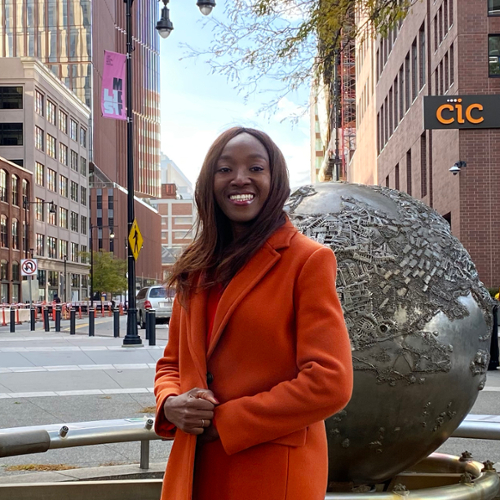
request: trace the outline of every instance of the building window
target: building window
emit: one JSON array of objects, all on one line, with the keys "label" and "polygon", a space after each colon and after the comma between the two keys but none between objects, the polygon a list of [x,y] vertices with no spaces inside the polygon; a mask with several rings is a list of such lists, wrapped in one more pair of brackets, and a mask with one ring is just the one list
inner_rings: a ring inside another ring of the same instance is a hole
[{"label": "building window", "polygon": [[23,145],[23,123],[0,123],[0,146],[19,146]]},{"label": "building window", "polygon": [[420,140],[421,170],[421,199],[427,195],[427,153],[426,136],[425,131],[421,136]]},{"label": "building window", "polygon": [[[448,20],[448,12],[449,14],[448,7],[448,0],[444,0],[443,2],[443,6],[444,26],[444,31],[445,33],[448,31],[450,24]],[[452,1],[454,0],[450,0]]]},{"label": "building window", "polygon": [[81,204],[85,206],[87,206],[87,191],[86,187],[81,186]]},{"label": "building window", "polygon": [[81,156],[80,163],[80,172],[82,176],[86,176],[87,174],[87,162],[86,158],[82,157]]},{"label": "building window", "polygon": [[37,90],[35,90],[35,109],[36,113],[42,116],[43,116],[44,104],[44,95],[40,92]]},{"label": "building window", "polygon": [[68,126],[68,116],[64,111],[60,110],[59,110],[59,130],[66,134],[67,134]]},{"label": "building window", "polygon": [[71,164],[70,162],[71,169],[72,169],[77,172],[78,172],[78,153],[72,150],[70,155],[71,159]]},{"label": "building window", "polygon": [[79,218],[77,213],[72,211],[71,213],[71,217],[70,226],[72,231],[78,232],[78,218]]},{"label": "building window", "polygon": [[4,259],[1,260],[0,274],[0,278],[3,280],[8,280],[8,261]]},{"label": "building window", "polygon": [[58,258],[57,257],[57,239],[54,237],[49,237],[51,236],[47,237],[47,241],[48,257],[54,259]]},{"label": "building window", "polygon": [[439,37],[439,43],[441,43],[443,39],[443,11],[442,4],[438,12],[438,24],[439,34],[438,39]]},{"label": "building window", "polygon": [[399,168],[399,164],[397,164],[395,168],[395,189],[398,190],[400,189],[400,177]]},{"label": "building window", "polygon": [[68,241],[63,240],[59,240],[59,253],[60,259],[64,259],[64,257],[68,258]]},{"label": "building window", "polygon": [[419,47],[420,55],[419,53],[420,71],[419,73],[420,77],[420,89],[422,89],[425,83],[426,79],[426,65],[425,42],[425,22],[421,27],[419,31]]},{"label": "building window", "polygon": [[67,166],[68,164],[68,147],[64,144],[60,142],[59,145],[59,160],[62,164]]},{"label": "building window", "polygon": [[489,35],[489,77],[496,77],[500,76],[500,35]]},{"label": "building window", "polygon": [[45,235],[41,234],[37,234],[36,237],[36,254],[39,256],[44,256],[45,244]]},{"label": "building window", "polygon": [[[81,245],[81,263],[83,263],[83,264],[87,263],[87,255],[86,255],[88,251],[87,248],[87,246],[83,245]],[[86,277],[85,275],[84,278]]]},{"label": "building window", "polygon": [[6,215],[2,214],[0,218],[0,238],[1,246],[5,248],[8,248],[8,230],[7,226],[8,220]]},{"label": "building window", "polygon": [[7,202],[7,172],[1,168],[0,173],[0,201],[5,202]]},{"label": "building window", "polygon": [[454,59],[454,44],[451,44],[450,49],[450,67],[449,71],[450,79],[450,88],[454,83],[454,72],[455,68]]},{"label": "building window", "polygon": [[19,206],[19,179],[16,175],[12,175],[11,186],[11,195],[12,193],[11,201],[12,205],[17,206]]},{"label": "building window", "polygon": [[23,109],[23,87],[15,87],[0,87],[0,109]]},{"label": "building window", "polygon": [[500,0],[488,0],[488,15],[492,16],[496,16],[500,15]]},{"label": "building window", "polygon": [[57,176],[56,171],[53,170],[49,168],[47,170],[47,188],[52,191],[55,192],[57,191],[57,187],[56,180]]},{"label": "building window", "polygon": [[418,77],[417,73],[418,69],[417,50],[417,38],[415,38],[412,44],[411,52],[411,56],[412,60],[411,59],[412,67],[411,69],[412,73],[412,100],[415,100],[417,96],[417,87]]},{"label": "building window", "polygon": [[40,221],[44,221],[44,202],[41,198],[36,198],[35,201],[35,216],[36,220]]},{"label": "building window", "polygon": [[[72,241],[71,246],[71,251],[70,260],[73,262],[78,262],[79,246],[77,243],[73,243]],[[78,276],[80,275],[75,275]],[[72,285],[75,286],[77,285]]]},{"label": "building window", "polygon": [[80,143],[82,147],[86,148],[87,146],[87,131],[85,128],[81,127],[80,128]]},{"label": "building window", "polygon": [[81,218],[81,233],[85,235],[87,234],[87,217],[82,215]]},{"label": "building window", "polygon": [[44,132],[40,127],[36,126],[35,127],[35,147],[40,150],[44,152]]},{"label": "building window", "polygon": [[406,167],[407,173],[406,171],[407,177],[407,193],[412,196],[412,164],[411,153],[411,149],[407,151],[406,158]]},{"label": "building window", "polygon": [[62,175],[59,175],[59,193],[63,196],[67,198],[68,196],[68,178]]},{"label": "building window", "polygon": [[12,249],[17,250],[15,249],[19,249],[19,227],[18,220],[13,218],[12,223],[11,233],[12,235]]},{"label": "building window", "polygon": [[[177,216],[179,217],[174,217],[174,224],[187,224],[191,225],[192,223],[192,216]],[[164,217],[167,219],[168,219],[168,217]],[[162,219],[164,218],[163,216]]]},{"label": "building window", "polygon": [[187,230],[182,231],[174,231],[173,234],[174,239],[178,240],[181,239],[191,240],[192,238],[191,234],[189,230]]},{"label": "building window", "polygon": [[46,117],[50,124],[56,125],[56,106],[54,103],[47,99],[47,113]]},{"label": "building window", "polygon": [[398,109],[399,95],[399,89],[398,91],[399,83],[396,77],[393,84],[394,94],[394,124],[395,130],[398,126],[399,122],[399,113]]},{"label": "building window", "polygon": [[[81,287],[80,286],[80,276],[81,275],[72,273],[71,276],[72,283],[72,287],[77,288]],[[77,245],[76,245],[77,247],[79,246]],[[77,260],[74,261],[77,262]]]},{"label": "building window", "polygon": [[45,185],[45,172],[44,165],[38,162],[35,162],[35,181],[38,185],[43,186]]},{"label": "building window", "polygon": [[77,183],[73,181],[71,181],[71,200],[77,202],[78,202],[78,187],[79,187]]},{"label": "building window", "polygon": [[410,55],[408,52],[405,58],[405,111],[409,110],[410,104],[410,98],[411,100],[410,93]]},{"label": "building window", "polygon": [[66,229],[68,228],[68,210],[62,207],[59,207],[59,226]]},{"label": "building window", "polygon": [[57,271],[49,271],[48,274],[48,283],[49,287],[58,287],[59,285],[59,272]]},{"label": "building window", "polygon": [[448,52],[447,52],[444,57],[444,80],[445,90],[449,89],[450,84],[449,77],[449,56]]},{"label": "building window", "polygon": [[57,159],[56,154],[56,141],[55,137],[54,137],[49,134],[47,134],[47,146],[46,144],[47,149],[46,151],[49,156],[55,159]]},{"label": "building window", "polygon": [[78,139],[78,125],[76,121],[72,119],[70,119],[70,136],[72,140],[77,141]]}]

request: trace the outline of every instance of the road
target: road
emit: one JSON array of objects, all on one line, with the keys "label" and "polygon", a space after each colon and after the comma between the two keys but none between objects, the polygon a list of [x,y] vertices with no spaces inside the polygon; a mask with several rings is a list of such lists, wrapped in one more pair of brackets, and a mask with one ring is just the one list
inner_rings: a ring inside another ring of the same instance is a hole
[{"label": "road", "polygon": [[[42,324],[38,322],[36,332],[29,332],[28,325],[18,326],[15,333],[9,333],[9,327],[0,327],[0,427],[5,428],[23,426],[136,417],[154,414],[154,397],[152,390],[156,360],[161,356],[168,339],[168,327],[162,324],[157,326],[157,346],[151,348],[144,339],[144,347],[123,348],[121,338],[113,338],[112,318],[96,318],[96,337],[88,337],[87,319],[77,321],[77,335],[69,336],[69,322],[62,322],[62,332],[44,332]],[[21,473],[7,470],[8,466],[25,464],[61,464],[82,467],[139,463],[139,442],[48,451],[44,453],[0,459],[0,477]],[[500,442],[476,440],[450,439],[438,451],[459,455],[464,450],[470,451],[475,459],[500,462]],[[500,415],[500,370],[488,373],[486,388],[480,393],[471,413]],[[151,443],[151,462],[165,462],[172,443],[155,441]],[[121,337],[125,335],[126,317],[121,317]],[[144,338],[144,329],[140,333]]]}]

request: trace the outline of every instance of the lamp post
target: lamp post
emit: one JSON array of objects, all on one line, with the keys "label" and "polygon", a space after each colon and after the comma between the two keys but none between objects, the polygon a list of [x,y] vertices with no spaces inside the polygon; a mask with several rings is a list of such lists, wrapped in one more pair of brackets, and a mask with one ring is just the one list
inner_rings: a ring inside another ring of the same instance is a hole
[{"label": "lamp post", "polygon": [[94,289],[93,282],[94,272],[94,268],[93,253],[94,255],[93,246],[93,230],[97,228],[105,229],[103,228],[109,228],[110,230],[109,239],[113,239],[115,235],[113,229],[114,226],[107,225],[105,226],[94,225],[90,225],[90,250],[91,264],[90,262],[91,268],[91,293],[90,291],[91,299],[91,307],[93,310],[94,304]]},{"label": "lamp post", "polygon": [[[127,119],[127,189],[128,193],[127,202],[127,234],[130,234],[135,219],[134,196],[133,133],[133,118],[132,97],[133,93],[132,82],[132,55],[133,51],[132,40],[132,15],[131,11],[134,0],[124,0],[126,7],[125,11],[126,17],[126,46],[127,50],[126,67],[126,97]],[[137,332],[137,316],[135,290],[136,283],[135,268],[135,260],[131,245],[128,245],[128,297],[127,320],[127,332],[123,341],[123,347],[142,347],[142,342]],[[169,18],[169,11],[167,7],[169,0],[162,0],[164,5],[161,14],[161,19],[157,22],[156,27],[161,37],[166,38],[174,28]],[[208,15],[215,6],[215,0],[197,0],[197,5],[203,15]]]},{"label": "lamp post", "polygon": [[63,259],[64,265],[64,287],[63,291],[64,303],[67,303],[67,255],[64,255]]}]

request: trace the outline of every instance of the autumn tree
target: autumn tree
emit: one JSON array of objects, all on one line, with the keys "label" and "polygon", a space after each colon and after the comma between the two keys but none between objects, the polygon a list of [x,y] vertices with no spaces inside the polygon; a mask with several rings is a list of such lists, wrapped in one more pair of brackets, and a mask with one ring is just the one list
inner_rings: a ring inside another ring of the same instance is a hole
[{"label": "autumn tree", "polygon": [[226,76],[246,98],[254,92],[266,92],[262,81],[270,79],[275,82],[272,89],[273,97],[264,109],[273,109],[282,98],[295,91],[305,83],[309,84],[312,75],[328,73],[343,45],[356,37],[380,34],[384,36],[407,14],[413,0],[228,0],[225,6],[224,21],[219,20],[216,14],[205,21],[213,26],[212,41],[207,48],[201,49],[188,46],[188,56],[202,56],[210,66],[212,71]]}]

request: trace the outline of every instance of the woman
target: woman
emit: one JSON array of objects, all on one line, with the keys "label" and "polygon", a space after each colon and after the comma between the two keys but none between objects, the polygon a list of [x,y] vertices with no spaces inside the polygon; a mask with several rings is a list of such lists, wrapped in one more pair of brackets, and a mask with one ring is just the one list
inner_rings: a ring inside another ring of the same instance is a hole
[{"label": "woman", "polygon": [[155,385],[157,404],[156,433],[166,438],[175,437],[165,474],[162,500],[324,500],[327,483],[327,444],[323,420],[343,408],[349,400],[352,389],[352,367],[349,340],[335,288],[336,260],[331,250],[301,235],[286,217],[283,207],[290,192],[286,164],[282,153],[267,135],[254,129],[237,127],[225,131],[211,146],[198,179],[195,196],[199,215],[197,237],[176,263],[171,278],[177,289],[164,357],[158,361]]}]

